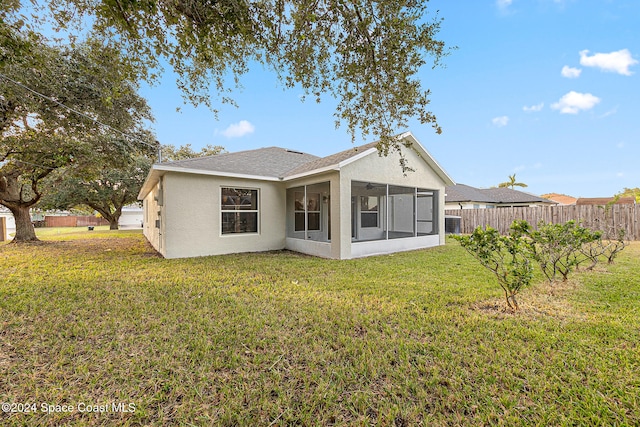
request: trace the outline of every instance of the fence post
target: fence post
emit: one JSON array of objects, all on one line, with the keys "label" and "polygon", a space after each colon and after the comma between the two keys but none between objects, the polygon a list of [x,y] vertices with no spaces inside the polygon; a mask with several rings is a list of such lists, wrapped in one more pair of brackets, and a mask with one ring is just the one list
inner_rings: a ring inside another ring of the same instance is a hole
[{"label": "fence post", "polygon": [[8,238],[7,234],[6,219],[3,215],[1,218],[0,216],[0,242],[7,240]]}]

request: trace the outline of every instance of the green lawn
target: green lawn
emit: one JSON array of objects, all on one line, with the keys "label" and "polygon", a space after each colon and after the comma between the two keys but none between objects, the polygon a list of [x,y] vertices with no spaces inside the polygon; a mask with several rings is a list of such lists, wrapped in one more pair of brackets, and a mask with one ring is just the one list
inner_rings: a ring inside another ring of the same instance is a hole
[{"label": "green lawn", "polygon": [[[29,245],[0,244],[0,402],[36,403],[36,413],[0,413],[1,425],[311,425],[411,426],[416,425],[640,425],[640,243],[623,250],[616,265],[577,275],[570,283],[551,287],[538,276],[537,284],[520,295],[522,310],[514,314],[505,311],[501,293],[492,276],[454,242],[434,249],[348,261],[324,260],[286,252],[165,260],[155,254],[138,231],[111,232],[104,230],[48,233],[45,243]],[[44,412],[48,405],[69,405],[68,412]],[[121,405],[135,412],[116,412],[111,405]]]}]

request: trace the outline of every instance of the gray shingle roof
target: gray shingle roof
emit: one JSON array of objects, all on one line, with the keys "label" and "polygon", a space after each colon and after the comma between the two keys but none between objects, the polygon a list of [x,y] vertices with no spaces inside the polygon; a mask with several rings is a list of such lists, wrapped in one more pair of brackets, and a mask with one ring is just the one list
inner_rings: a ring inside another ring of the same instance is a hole
[{"label": "gray shingle roof", "polygon": [[557,204],[554,202],[534,195],[529,193],[508,188],[489,188],[482,191],[498,200],[501,203],[544,203]]},{"label": "gray shingle roof", "polygon": [[296,168],[288,172],[286,176],[292,176],[339,164],[341,162],[361,153],[372,147],[376,147],[377,142],[371,143],[348,149],[341,152],[311,161]]},{"label": "gray shingle roof", "polygon": [[480,189],[462,184],[458,184],[453,186],[446,186],[445,202],[477,202],[503,204],[526,203],[549,203],[554,204],[555,202],[524,192],[507,188],[498,188]]},{"label": "gray shingle roof", "polygon": [[317,156],[277,147],[268,147],[253,150],[249,150],[231,153],[225,153],[212,156],[194,158],[165,163],[162,165],[191,169],[251,175],[278,178],[286,176],[288,172],[310,162],[319,159]]},{"label": "gray shingle roof", "polygon": [[309,154],[277,147],[271,147],[195,158],[163,163],[163,165],[191,169],[269,177],[280,178],[296,175],[339,164],[339,163],[363,152],[370,148],[374,147],[378,144],[374,142],[342,151],[322,158]]},{"label": "gray shingle roof", "polygon": [[481,189],[476,188],[462,184],[458,184],[446,187],[446,191],[445,202],[482,202],[497,203],[496,199],[488,194],[484,193]]}]

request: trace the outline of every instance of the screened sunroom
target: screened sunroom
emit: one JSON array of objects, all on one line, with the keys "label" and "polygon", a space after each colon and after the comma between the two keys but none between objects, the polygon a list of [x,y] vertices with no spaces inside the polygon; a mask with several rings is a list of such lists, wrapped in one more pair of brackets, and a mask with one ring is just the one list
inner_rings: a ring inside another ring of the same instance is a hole
[{"label": "screened sunroom", "polygon": [[[342,205],[334,215],[338,215],[337,221],[342,223],[343,233],[335,233],[332,241],[331,182],[324,182],[298,186],[287,189],[286,200],[287,247],[292,250],[320,256],[335,257],[336,247],[332,252],[332,245],[341,248],[342,257],[350,258],[413,249],[438,244],[439,238],[438,213],[438,190],[361,181],[350,181],[350,205]],[[347,221],[340,221],[340,213]]]},{"label": "screened sunroom", "polygon": [[367,182],[353,181],[351,187],[351,222],[352,242],[359,242],[408,238],[438,234],[437,217],[437,190]]}]

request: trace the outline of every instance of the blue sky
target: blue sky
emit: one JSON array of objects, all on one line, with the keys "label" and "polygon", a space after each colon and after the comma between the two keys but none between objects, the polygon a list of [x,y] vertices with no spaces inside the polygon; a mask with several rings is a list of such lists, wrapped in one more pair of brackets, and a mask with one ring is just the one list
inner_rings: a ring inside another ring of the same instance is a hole
[{"label": "blue sky", "polygon": [[[443,129],[443,134],[437,135],[430,126],[413,121],[408,128],[431,153],[456,182],[484,188],[497,185],[516,172],[518,180],[530,186],[524,190],[536,194],[555,192],[580,197],[611,196],[626,187],[640,187],[640,0],[477,0],[461,1],[431,0],[428,8],[444,19],[439,37],[450,46],[458,46],[444,61],[445,68],[425,67],[420,74],[425,88],[432,89],[431,108]],[[218,119],[205,107],[195,108],[184,105],[171,73],[167,73],[160,85],[141,90],[153,109],[156,121],[153,126],[161,143],[179,145],[190,143],[195,149],[208,144],[223,145],[229,152],[276,145],[323,156],[352,147],[351,139],[344,127],[335,129],[333,116],[335,101],[327,96],[320,105],[311,100],[300,103],[300,91],[284,89],[273,74],[256,66],[242,80],[245,89],[233,95],[240,108],[220,104]]]}]

